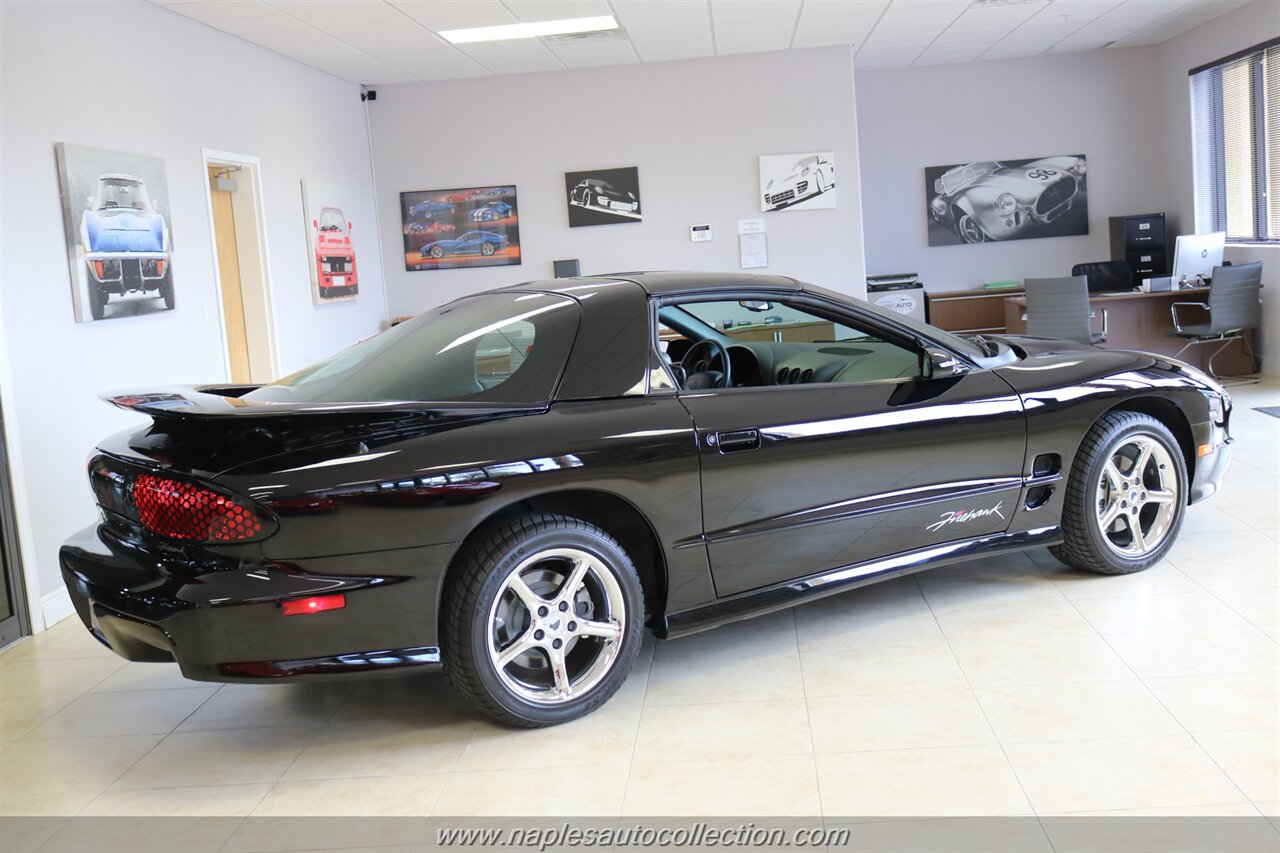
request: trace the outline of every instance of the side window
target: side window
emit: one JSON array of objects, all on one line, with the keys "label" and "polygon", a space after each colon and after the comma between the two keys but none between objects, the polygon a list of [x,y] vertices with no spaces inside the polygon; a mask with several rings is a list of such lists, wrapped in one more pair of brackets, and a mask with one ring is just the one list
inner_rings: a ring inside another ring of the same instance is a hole
[{"label": "side window", "polygon": [[[899,381],[916,378],[920,372],[920,357],[918,351],[865,328],[835,321],[798,306],[779,301],[723,300],[685,303],[664,308],[658,338],[669,341],[666,348],[676,365],[681,363],[680,353],[699,340],[715,336],[728,346],[732,367],[732,384],[736,387],[760,387],[805,384]],[[699,367],[684,365],[686,376]]]},{"label": "side window", "polygon": [[475,371],[478,382],[486,390],[495,387],[508,379],[521,365],[533,347],[536,332],[533,323],[526,321],[516,321],[485,334],[478,339],[475,352]]}]

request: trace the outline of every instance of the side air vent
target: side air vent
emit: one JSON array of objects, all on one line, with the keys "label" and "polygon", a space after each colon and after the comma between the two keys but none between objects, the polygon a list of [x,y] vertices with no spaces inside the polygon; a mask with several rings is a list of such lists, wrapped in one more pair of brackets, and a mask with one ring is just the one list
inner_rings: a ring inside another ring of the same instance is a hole
[{"label": "side air vent", "polygon": [[789,381],[791,384],[795,384],[799,381],[801,372],[799,368],[792,368],[789,377]]},{"label": "side air vent", "polygon": [[813,381],[814,373],[813,369],[806,369],[801,373],[800,380],[801,383],[809,383]]},{"label": "side air vent", "polygon": [[1051,453],[1038,455],[1033,459],[1032,474],[1033,477],[1043,477],[1061,473],[1062,464],[1060,455]]},{"label": "side air vent", "polygon": [[782,368],[778,371],[777,378],[778,384],[787,384],[789,372],[787,368]]}]

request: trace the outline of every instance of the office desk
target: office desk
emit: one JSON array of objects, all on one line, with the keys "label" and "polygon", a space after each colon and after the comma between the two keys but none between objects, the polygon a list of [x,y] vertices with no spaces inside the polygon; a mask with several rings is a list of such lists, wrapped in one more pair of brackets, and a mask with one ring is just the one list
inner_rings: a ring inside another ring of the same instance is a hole
[{"label": "office desk", "polygon": [[[1095,296],[1090,299],[1091,308],[1106,308],[1108,315],[1108,339],[1102,346],[1111,349],[1131,349],[1173,356],[1187,342],[1182,338],[1172,335],[1171,304],[1175,302],[1207,302],[1209,288],[1194,288],[1151,293],[1138,292],[1112,296]],[[1254,372],[1252,361],[1239,342],[1234,342],[1215,360],[1215,367],[1221,375],[1236,375]],[[1008,334],[1024,334],[1026,330],[1024,316],[1026,309],[1026,296],[1014,296],[1004,301],[1006,326]],[[1204,370],[1208,358],[1219,345],[1209,344],[1188,348],[1179,358]],[[1205,322],[1209,314],[1192,308],[1180,309],[1183,323]],[[1101,318],[1095,318],[1092,323],[1095,331],[1101,327]],[[1252,332],[1247,332],[1250,350],[1253,346]]]}]

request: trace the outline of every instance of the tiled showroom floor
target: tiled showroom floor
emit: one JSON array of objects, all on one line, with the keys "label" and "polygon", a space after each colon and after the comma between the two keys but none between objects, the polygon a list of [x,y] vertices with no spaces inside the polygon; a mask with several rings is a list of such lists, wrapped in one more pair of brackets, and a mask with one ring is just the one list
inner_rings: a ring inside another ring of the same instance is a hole
[{"label": "tiled showroom floor", "polygon": [[538,731],[508,731],[479,718],[457,701],[442,678],[430,675],[335,685],[221,686],[184,681],[172,665],[125,663],[101,648],[72,618],[0,655],[0,808],[5,814],[110,815],[554,814],[559,815],[952,815],[1056,813],[1277,814],[1278,541],[1280,522],[1280,421],[1251,407],[1280,404],[1280,383],[1233,388],[1235,457],[1222,494],[1192,510],[1169,560],[1137,576],[1103,577],[1069,571],[1043,550],[922,574],[678,641],[646,644],[627,686],[602,711],[568,726]]}]

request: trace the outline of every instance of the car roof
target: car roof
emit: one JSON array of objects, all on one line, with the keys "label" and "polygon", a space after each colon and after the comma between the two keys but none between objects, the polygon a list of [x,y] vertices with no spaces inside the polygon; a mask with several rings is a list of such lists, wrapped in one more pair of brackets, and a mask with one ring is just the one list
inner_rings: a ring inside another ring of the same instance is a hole
[{"label": "car roof", "polygon": [[753,274],[683,271],[648,271],[644,272],[624,272],[602,275],[526,282],[509,288],[513,290],[533,290],[557,293],[570,293],[582,291],[584,285],[624,281],[636,284],[651,296],[690,291],[776,290],[793,292],[805,289],[797,280],[786,276]]}]

